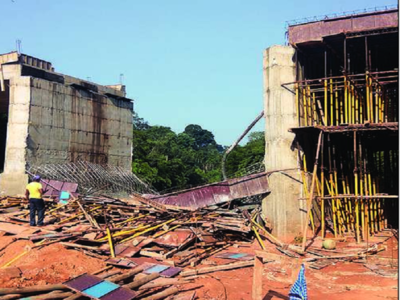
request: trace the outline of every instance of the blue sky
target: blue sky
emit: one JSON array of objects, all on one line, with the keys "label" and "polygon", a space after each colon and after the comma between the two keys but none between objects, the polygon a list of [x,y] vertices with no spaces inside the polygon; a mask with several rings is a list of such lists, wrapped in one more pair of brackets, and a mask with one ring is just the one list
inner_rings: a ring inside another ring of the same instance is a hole
[{"label": "blue sky", "polygon": [[[124,74],[123,82],[127,87],[128,97],[135,99],[135,110],[152,125],[162,125],[170,127],[177,132],[182,132],[187,124],[198,124],[214,133],[218,144],[230,145],[263,108],[262,63],[263,49],[275,44],[285,44],[285,22],[294,19],[386,5],[397,4],[395,0],[344,0],[328,1],[314,0],[310,1],[234,0],[160,0],[156,1],[114,0],[0,0],[0,23],[2,30],[0,41],[0,53],[16,50],[16,39],[22,40],[22,52],[50,61],[58,72],[86,79],[102,84],[114,84],[119,82],[120,74]],[[260,121],[255,130],[264,130],[264,122]]]}]

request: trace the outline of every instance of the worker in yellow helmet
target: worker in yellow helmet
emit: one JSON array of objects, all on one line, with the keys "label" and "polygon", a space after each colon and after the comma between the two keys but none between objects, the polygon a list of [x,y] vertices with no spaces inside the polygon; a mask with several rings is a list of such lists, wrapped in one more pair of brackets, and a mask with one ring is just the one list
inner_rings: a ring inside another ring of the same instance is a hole
[{"label": "worker in yellow helmet", "polygon": [[29,201],[30,209],[30,226],[36,226],[36,211],[38,215],[38,219],[37,226],[43,226],[44,224],[45,204],[42,198],[43,192],[42,184],[40,182],[41,178],[37,175],[33,177],[32,182],[27,185],[26,190],[25,196],[27,201]]}]

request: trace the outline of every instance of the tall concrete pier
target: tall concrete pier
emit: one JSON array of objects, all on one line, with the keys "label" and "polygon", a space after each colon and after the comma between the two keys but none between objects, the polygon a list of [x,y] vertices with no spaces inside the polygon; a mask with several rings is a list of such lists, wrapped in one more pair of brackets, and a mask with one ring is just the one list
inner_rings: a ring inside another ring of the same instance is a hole
[{"label": "tall concrete pier", "polygon": [[[265,50],[263,61],[264,83],[264,99],[265,133],[266,146],[265,153],[265,161],[266,171],[282,169],[293,169],[295,170],[285,171],[285,173],[301,181],[300,173],[297,169],[298,165],[297,156],[297,150],[292,150],[291,147],[294,137],[293,133],[288,132],[288,128],[297,127],[296,113],[295,96],[290,92],[282,87],[281,84],[296,81],[295,54],[295,49],[290,46],[273,46]],[[302,213],[304,203],[298,199],[302,191],[302,184],[281,173],[277,172],[272,174],[269,178],[269,185],[271,193],[263,202],[263,214],[273,226],[273,234],[277,237],[283,240],[288,240],[292,239],[302,231],[302,225],[305,219],[305,213]]]}]

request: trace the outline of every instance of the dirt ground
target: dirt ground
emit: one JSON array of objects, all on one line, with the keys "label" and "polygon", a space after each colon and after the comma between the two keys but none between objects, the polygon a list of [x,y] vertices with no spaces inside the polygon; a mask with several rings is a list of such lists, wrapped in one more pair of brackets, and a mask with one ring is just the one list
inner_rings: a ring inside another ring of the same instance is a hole
[{"label": "dirt ground", "polygon": [[[339,262],[319,270],[311,269],[306,263],[306,277],[309,299],[329,299],[333,300],[346,299],[398,299],[398,240],[391,236],[385,243],[387,250],[378,253],[367,258],[367,264],[376,266],[391,273],[385,276],[376,273],[359,262]],[[13,240],[12,236],[0,236],[0,249],[8,245],[0,254],[0,267],[25,251],[26,253],[5,269],[0,269],[0,287],[24,287],[28,286],[61,283],[83,273],[91,273],[106,266],[103,260],[88,256],[80,251],[67,249],[59,244],[53,244],[42,248],[30,249],[34,244],[27,240]],[[184,286],[185,290],[202,284],[202,287],[196,290],[197,299],[227,299],[232,300],[251,299],[253,272],[253,267],[211,273],[197,276],[193,283]],[[264,299],[288,299],[288,293],[297,275],[297,268],[290,262],[272,262],[264,264],[263,285]],[[231,248],[226,251],[254,254],[261,247],[256,243]],[[211,257],[202,262],[197,268],[205,267],[235,262],[234,260],[222,259]],[[352,243],[338,243],[338,247],[350,247]],[[270,243],[267,250],[272,252],[279,253]],[[173,299],[185,299],[185,293],[181,293]],[[186,295],[191,295],[194,293],[189,291]]]}]

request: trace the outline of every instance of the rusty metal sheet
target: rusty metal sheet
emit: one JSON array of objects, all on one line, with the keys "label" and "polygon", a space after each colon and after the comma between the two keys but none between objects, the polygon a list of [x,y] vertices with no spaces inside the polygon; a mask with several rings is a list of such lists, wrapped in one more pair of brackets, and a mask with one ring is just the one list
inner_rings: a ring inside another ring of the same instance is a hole
[{"label": "rusty metal sheet", "polygon": [[308,23],[290,26],[288,30],[289,38],[289,43],[293,45],[315,41],[321,41],[325,36],[336,35],[343,33],[348,33],[381,29],[391,27],[398,27],[398,10],[386,10],[388,11],[383,11],[354,15]]},{"label": "rusty metal sheet", "polygon": [[236,199],[263,194],[269,191],[268,188],[268,180],[265,172],[250,175],[243,177],[220,182],[173,193],[159,196],[160,195],[144,195],[150,199],[166,205],[171,205],[191,208],[196,209],[198,208],[226,202]]},{"label": "rusty metal sheet", "polygon": [[62,190],[65,191],[69,192],[74,193],[77,191],[78,185],[77,183],[65,182],[63,182]]},{"label": "rusty metal sheet", "polygon": [[169,247],[177,247],[184,243],[187,239],[191,237],[193,234],[190,229],[184,229],[182,230],[176,230],[172,232],[169,232],[161,236],[154,240],[154,243],[164,246]]}]

